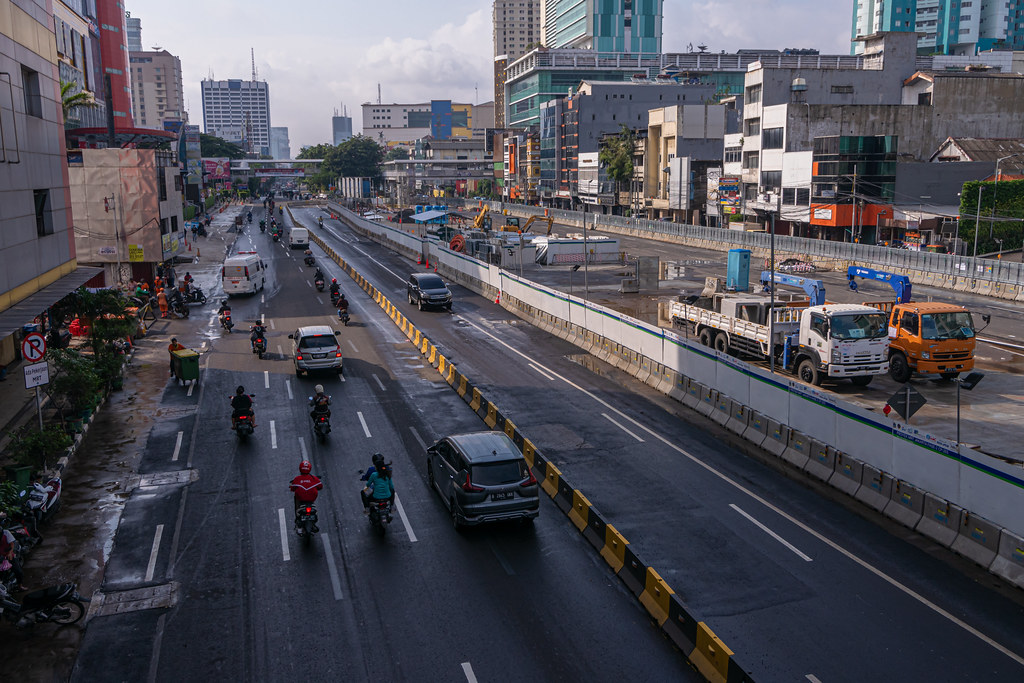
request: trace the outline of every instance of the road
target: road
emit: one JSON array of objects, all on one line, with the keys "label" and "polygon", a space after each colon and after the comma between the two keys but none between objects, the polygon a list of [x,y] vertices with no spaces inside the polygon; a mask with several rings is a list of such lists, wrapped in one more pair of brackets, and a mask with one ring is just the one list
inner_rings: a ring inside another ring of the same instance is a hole
[{"label": "road", "polygon": [[[103,607],[89,622],[72,680],[441,680],[700,680],[550,500],[544,503],[534,526],[502,526],[459,533],[451,529],[445,509],[426,485],[424,447],[445,434],[485,429],[484,425],[421,358],[388,318],[332,264],[320,261],[348,292],[354,321],[340,333],[346,357],[344,377],[296,377],[288,356],[288,333],[301,324],[336,322],[325,295],[316,295],[300,256],[250,227],[234,249],[259,251],[269,267],[266,291],[232,301],[236,333],[223,335],[215,320],[217,293],[174,331],[186,345],[204,350],[201,383],[186,388],[169,381],[154,409],[162,416],[151,429],[139,467],[140,482],[125,506],[101,587]],[[370,533],[359,500],[358,474],[377,450],[393,459],[400,513],[385,539]],[[310,547],[301,547],[290,528],[291,498],[286,486],[305,457],[326,484],[319,503],[321,534]],[[229,429],[228,398],[238,384],[256,395],[257,437],[240,444]],[[333,432],[323,445],[312,438],[306,401],[317,381],[333,396]],[[267,320],[270,353],[260,362],[250,352],[244,321]],[[112,602],[147,591],[149,609],[112,610]]]}]

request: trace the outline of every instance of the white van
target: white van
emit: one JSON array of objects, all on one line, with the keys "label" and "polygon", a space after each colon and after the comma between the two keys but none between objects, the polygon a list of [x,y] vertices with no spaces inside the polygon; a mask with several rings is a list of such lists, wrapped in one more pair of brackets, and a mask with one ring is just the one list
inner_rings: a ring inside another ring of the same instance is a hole
[{"label": "white van", "polygon": [[308,229],[295,227],[290,230],[289,243],[290,248],[296,248],[309,249],[309,238]]},{"label": "white van", "polygon": [[244,251],[228,257],[225,261],[222,270],[222,283],[224,292],[228,295],[253,293],[264,288],[266,267],[256,251]]}]

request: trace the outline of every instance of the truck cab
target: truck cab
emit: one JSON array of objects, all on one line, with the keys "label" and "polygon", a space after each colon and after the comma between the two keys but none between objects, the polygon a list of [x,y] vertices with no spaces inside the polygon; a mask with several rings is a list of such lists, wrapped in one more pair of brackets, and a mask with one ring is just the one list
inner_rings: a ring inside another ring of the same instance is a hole
[{"label": "truck cab", "polygon": [[970,312],[962,306],[938,302],[910,302],[906,303],[870,304],[888,311],[888,335],[890,339],[890,377],[899,382],[907,382],[913,373],[936,374],[947,380],[953,379],[963,372],[972,370],[974,366],[974,351],[976,343],[976,329]]},{"label": "truck cab", "polygon": [[790,337],[788,355],[792,355],[792,366],[796,375],[804,382],[815,385],[820,384],[823,378],[847,378],[859,386],[867,386],[874,375],[883,374],[889,371],[888,349],[889,339],[885,314],[869,306],[850,304],[826,304],[805,309],[800,319],[799,336],[795,345]]}]

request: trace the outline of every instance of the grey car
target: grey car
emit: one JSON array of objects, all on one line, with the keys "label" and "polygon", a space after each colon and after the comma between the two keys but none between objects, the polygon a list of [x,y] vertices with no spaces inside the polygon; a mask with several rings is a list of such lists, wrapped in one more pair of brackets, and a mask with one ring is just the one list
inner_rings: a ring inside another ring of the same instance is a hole
[{"label": "grey car", "polygon": [[304,373],[308,374],[313,371],[332,371],[340,375],[343,371],[343,355],[337,337],[340,333],[325,325],[300,326],[294,333],[287,335],[293,342],[292,352],[296,374],[300,376]]},{"label": "grey car", "polygon": [[430,306],[443,307],[450,311],[452,306],[452,293],[442,279],[436,273],[414,273],[409,276],[407,283],[408,300],[410,304],[416,304],[420,310]]},{"label": "grey car", "polygon": [[501,432],[474,432],[445,437],[427,450],[427,468],[429,485],[437,491],[448,508],[454,528],[495,521],[510,520],[532,521],[539,513],[538,483],[520,452],[508,436]]}]

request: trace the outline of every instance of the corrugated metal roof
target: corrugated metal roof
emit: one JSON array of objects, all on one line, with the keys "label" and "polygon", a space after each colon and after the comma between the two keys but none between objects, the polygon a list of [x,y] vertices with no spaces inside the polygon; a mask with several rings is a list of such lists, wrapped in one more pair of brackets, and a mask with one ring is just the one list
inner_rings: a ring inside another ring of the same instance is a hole
[{"label": "corrugated metal roof", "polygon": [[425,222],[443,217],[447,215],[448,211],[438,211],[428,211],[410,216],[411,219],[417,222]]},{"label": "corrugated metal roof", "polygon": [[25,325],[32,323],[33,319],[41,314],[52,305],[82,285],[93,277],[103,272],[102,268],[80,266],[73,272],[61,278],[33,294],[23,299],[4,311],[0,312],[0,339],[5,338]]},{"label": "corrugated metal roof", "polygon": [[1000,171],[1024,168],[1024,138],[953,138],[953,143],[962,150],[971,161],[990,161],[994,163],[999,159],[1011,155],[1019,155],[1003,161],[1000,165]]}]

